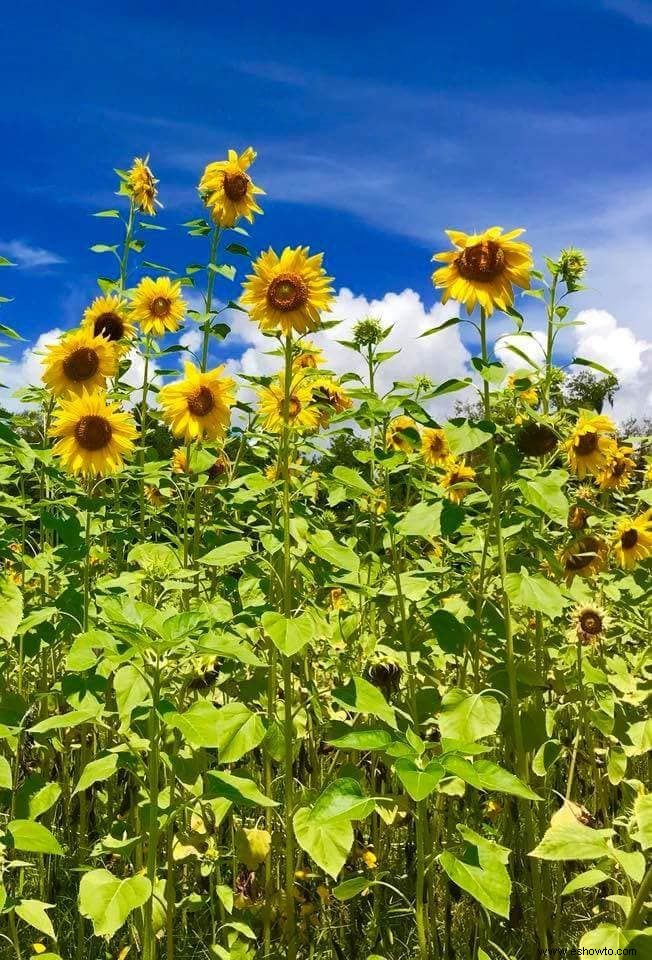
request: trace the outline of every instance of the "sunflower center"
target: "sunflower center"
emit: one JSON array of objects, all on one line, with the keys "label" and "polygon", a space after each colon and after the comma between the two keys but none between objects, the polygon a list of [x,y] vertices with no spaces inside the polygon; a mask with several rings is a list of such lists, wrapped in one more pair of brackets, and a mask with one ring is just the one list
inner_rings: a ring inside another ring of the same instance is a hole
[{"label": "sunflower center", "polygon": [[288,402],[288,414],[290,419],[293,419],[297,417],[301,411],[302,407],[301,401],[295,396],[291,395]]},{"label": "sunflower center", "polygon": [[621,538],[621,546],[625,549],[631,549],[635,547],[638,541],[638,533],[635,529],[631,528],[622,533]]},{"label": "sunflower center", "polygon": [[82,382],[88,380],[96,374],[99,368],[99,357],[93,348],[83,347],[76,350],[67,357],[63,362],[63,369],[68,379],[77,382]]},{"label": "sunflower center", "polygon": [[76,426],[74,434],[76,440],[81,447],[86,450],[92,452],[100,450],[106,447],[110,442],[112,435],[112,429],[110,424],[104,417],[97,415],[86,415],[81,417]]},{"label": "sunflower center", "polygon": [[93,331],[95,336],[102,336],[111,341],[119,341],[124,335],[125,327],[122,319],[116,312],[104,312],[95,319]]},{"label": "sunflower center", "polygon": [[187,403],[188,410],[194,415],[200,417],[205,416],[211,412],[215,405],[215,400],[213,394],[209,388],[205,386],[199,386],[193,393],[188,396]]},{"label": "sunflower center", "polygon": [[568,556],[566,565],[569,570],[581,570],[590,566],[594,561],[599,548],[599,542],[593,538],[587,538],[577,543],[577,552]]},{"label": "sunflower center", "polygon": [[158,318],[163,318],[168,316],[171,304],[169,299],[161,296],[154,299],[151,303],[150,310],[153,315]]},{"label": "sunflower center", "polygon": [[444,445],[443,440],[440,436],[434,435],[429,440],[429,447],[432,453],[437,454],[441,453],[443,449]]},{"label": "sunflower center", "polygon": [[456,261],[459,272],[465,279],[478,282],[489,282],[496,278],[505,270],[505,255],[499,244],[491,240],[487,240],[478,243],[464,249]]},{"label": "sunflower center", "polygon": [[599,635],[602,629],[602,619],[597,611],[588,610],[583,612],[580,614],[579,621],[580,627],[583,632],[592,636],[596,636]]},{"label": "sunflower center", "polygon": [[308,288],[304,280],[296,273],[283,273],[274,278],[269,285],[267,293],[267,302],[272,308],[282,312],[291,312],[304,306],[308,299]]},{"label": "sunflower center", "polygon": [[626,473],[627,465],[624,459],[613,463],[611,467],[611,471],[612,475],[616,478],[620,478]]},{"label": "sunflower center", "polygon": [[237,202],[243,199],[247,193],[249,183],[249,179],[244,173],[237,173],[231,174],[225,173],[223,183],[224,191],[229,200],[233,202]]},{"label": "sunflower center", "polygon": [[588,456],[595,452],[598,448],[598,434],[594,432],[586,432],[588,433],[581,434],[574,445],[575,452],[581,456]]}]

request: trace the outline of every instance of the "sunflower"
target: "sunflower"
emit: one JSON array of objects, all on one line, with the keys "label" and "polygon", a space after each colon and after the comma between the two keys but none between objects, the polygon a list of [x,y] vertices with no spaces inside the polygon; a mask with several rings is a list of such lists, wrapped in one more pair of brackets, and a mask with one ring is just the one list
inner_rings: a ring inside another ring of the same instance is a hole
[{"label": "sunflower", "polygon": [[577,504],[574,504],[569,508],[567,524],[569,530],[576,531],[580,531],[586,528],[588,519],[590,515],[588,510]]},{"label": "sunflower", "polygon": [[333,610],[338,611],[346,609],[348,605],[347,597],[343,588],[335,587],[330,590],[329,597],[329,605]]},{"label": "sunflower", "polygon": [[413,434],[417,434],[417,427],[415,421],[411,418],[405,415],[401,415],[390,420],[387,426],[385,438],[387,450],[400,451],[407,453],[411,453],[415,447],[417,442],[416,435],[414,438],[404,431],[409,431]]},{"label": "sunflower", "polygon": [[608,462],[604,469],[598,475],[598,485],[601,490],[614,489],[626,489],[630,482],[631,475],[636,468],[636,463],[630,456],[633,451],[631,447],[625,446],[618,447],[614,455]]},{"label": "sunflower", "polygon": [[95,299],[90,306],[86,308],[83,317],[82,327],[92,336],[101,336],[105,339],[115,344],[117,349],[122,352],[128,348],[128,342],[134,334],[134,327],[130,320],[125,302],[116,296],[100,296]]},{"label": "sunflower", "polygon": [[79,394],[84,390],[90,391],[105,387],[107,378],[115,375],[117,371],[117,355],[115,347],[102,336],[93,336],[84,329],[78,329],[62,337],[54,344],[48,347],[43,361],[44,367],[42,378],[47,387],[56,395],[62,396],[68,393]]},{"label": "sunflower", "polygon": [[314,369],[324,364],[326,360],[325,356],[322,350],[310,341],[303,341],[299,346],[299,352],[293,361],[292,365],[294,370],[309,369]]},{"label": "sunflower", "polygon": [[161,388],[158,396],[163,412],[163,418],[168,424],[173,434],[184,439],[188,443],[197,439],[215,440],[224,437],[230,421],[230,408],[235,401],[235,383],[231,378],[224,375],[224,366],[203,372],[188,360],[184,365],[184,378]]},{"label": "sunflower", "polygon": [[562,563],[568,580],[572,580],[575,575],[583,577],[595,576],[602,569],[606,555],[607,547],[604,541],[592,535],[588,535],[575,541],[566,548],[562,555]]},{"label": "sunflower", "polygon": [[[316,429],[319,424],[319,411],[313,403],[313,390],[311,381],[305,377],[294,375],[291,380],[288,400],[287,421],[289,428],[302,431]],[[279,374],[276,379],[267,386],[259,388],[259,412],[264,419],[263,428],[273,433],[281,433],[286,420],[285,401],[285,383],[283,374]]]},{"label": "sunflower", "polygon": [[264,213],[255,200],[256,195],[263,195],[264,191],[253,183],[247,172],[258,154],[249,146],[240,156],[232,148],[228,152],[228,159],[211,163],[207,165],[201,178],[198,189],[216,224],[221,227],[233,227],[239,218],[244,217],[251,224],[255,215]]},{"label": "sunflower", "polygon": [[133,294],[132,307],[132,316],[140,325],[144,333],[161,336],[168,332],[174,332],[178,330],[185,314],[186,305],[181,295],[181,287],[178,281],[173,282],[167,277],[160,277],[155,280],[146,276],[138,285]]},{"label": "sunflower", "polygon": [[608,624],[608,619],[605,613],[600,607],[593,605],[579,605],[575,607],[572,616],[572,625],[577,636],[588,642],[593,640],[602,635],[607,628]]},{"label": "sunflower", "polygon": [[430,466],[435,466],[443,463],[450,458],[450,449],[445,435],[442,429],[428,428],[424,428],[421,432],[421,449],[423,458],[425,463]]},{"label": "sunflower", "polygon": [[570,468],[582,480],[587,474],[598,475],[606,468],[610,460],[615,456],[617,449],[616,441],[609,435],[615,433],[615,425],[610,418],[603,415],[586,413],[581,413],[569,438],[564,444]]},{"label": "sunflower", "polygon": [[559,441],[553,429],[545,424],[534,421],[526,421],[518,432],[516,438],[516,443],[520,452],[527,456],[541,457],[553,453]]},{"label": "sunflower", "polygon": [[340,414],[352,407],[352,401],[342,386],[335,381],[327,377],[314,377],[308,381],[312,390],[313,402],[316,403],[320,426],[325,428],[329,423],[331,416],[335,414]]},{"label": "sunflower", "polygon": [[60,457],[64,467],[68,472],[90,476],[102,476],[119,471],[123,465],[123,458],[133,451],[136,428],[132,415],[119,410],[117,403],[107,403],[104,393],[100,391],[89,393],[84,390],[80,395],[62,399],[55,413],[50,431],[51,436],[58,438],[53,448],[54,455]]},{"label": "sunflower", "polygon": [[533,267],[531,248],[527,243],[515,241],[525,230],[519,228],[503,235],[502,228],[495,226],[480,234],[468,234],[454,230],[445,231],[455,248],[451,251],[435,254],[432,259],[447,265],[435,270],[432,277],[435,287],[443,288],[442,303],[451,298],[465,305],[469,315],[478,303],[490,316],[496,306],[505,311],[514,300],[513,284],[525,289],[530,288],[530,273]]},{"label": "sunflower", "polygon": [[652,554],[652,507],[639,516],[631,519],[627,518],[620,520],[616,527],[615,538],[615,551],[619,565],[624,568],[629,569]]},{"label": "sunflower", "polygon": [[179,474],[190,473],[186,450],[181,447],[174,448],[171,458],[171,467],[172,473]]},{"label": "sunflower", "polygon": [[155,205],[162,206],[157,199],[156,181],[148,164],[149,160],[148,155],[144,160],[140,158],[135,158],[132,166],[127,175],[126,185],[135,206],[139,211],[149,216],[155,216]]},{"label": "sunflower", "polygon": [[301,334],[318,328],[320,321],[320,312],[328,310],[333,298],[331,278],[327,276],[322,266],[323,254],[309,255],[309,247],[286,247],[279,257],[271,248],[260,255],[253,265],[254,274],[247,276],[240,301],[242,305],[249,308],[250,318],[257,323],[263,332],[281,332],[286,336],[293,330]]},{"label": "sunflower", "polygon": [[151,485],[145,485],[144,492],[145,497],[150,504],[155,507],[161,507],[167,502],[167,498],[158,487]]},{"label": "sunflower", "polygon": [[448,494],[449,499],[456,503],[460,503],[467,494],[472,483],[475,479],[476,474],[473,468],[454,458],[450,458],[446,465],[446,471],[441,481],[442,485],[448,490]]}]

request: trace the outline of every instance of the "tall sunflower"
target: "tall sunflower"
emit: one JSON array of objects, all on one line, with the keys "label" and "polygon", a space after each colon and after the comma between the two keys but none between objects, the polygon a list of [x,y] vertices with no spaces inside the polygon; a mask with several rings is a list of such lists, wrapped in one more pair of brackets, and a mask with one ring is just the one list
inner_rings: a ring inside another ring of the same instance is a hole
[{"label": "tall sunflower", "polygon": [[[303,431],[316,429],[319,424],[319,412],[313,401],[313,388],[310,380],[301,376],[294,376],[291,381],[287,417],[287,422],[290,428]],[[283,374],[281,374],[267,386],[259,388],[259,412],[264,419],[263,428],[273,433],[281,433],[286,420],[285,405],[285,390]]]},{"label": "tall sunflower", "polygon": [[144,333],[162,337],[166,332],[173,332],[178,331],[186,311],[186,305],[181,295],[181,287],[178,281],[172,281],[167,277],[159,277],[155,279],[147,277],[142,279],[133,294],[131,315],[140,325]]},{"label": "tall sunflower", "polygon": [[203,372],[189,361],[184,366],[184,379],[164,386],[159,392],[159,399],[163,412],[163,418],[167,423],[175,436],[184,438],[186,442],[198,439],[216,440],[224,436],[230,422],[230,408],[235,401],[235,383],[233,379],[224,375],[224,366]]},{"label": "tall sunflower", "polygon": [[352,407],[352,401],[342,386],[329,377],[316,376],[309,380],[312,391],[313,402],[317,405],[320,427],[326,427],[334,414],[341,414]]},{"label": "tall sunflower", "polygon": [[630,456],[633,452],[632,448],[627,446],[620,446],[604,468],[598,475],[598,485],[601,490],[616,489],[626,489],[630,482],[631,476],[636,468],[636,461]]},{"label": "tall sunflower", "polygon": [[[386,428],[385,441],[387,450],[397,451],[401,451],[405,453],[410,453],[414,450],[417,443],[416,435],[417,431],[417,427],[415,422],[411,417],[404,415],[400,415],[390,420]],[[409,434],[414,434],[414,437]]]},{"label": "tall sunflower", "polygon": [[585,412],[580,415],[570,436],[564,444],[569,465],[572,471],[582,480],[588,473],[595,476],[601,473],[616,453],[617,445],[612,435],[616,433],[616,426],[608,416]]},{"label": "tall sunflower", "polygon": [[442,486],[448,490],[447,497],[455,503],[460,503],[466,496],[475,479],[476,475],[475,470],[461,461],[451,457],[446,464],[446,471],[441,480]]},{"label": "tall sunflower", "polygon": [[615,535],[615,551],[618,562],[621,567],[629,569],[652,554],[652,508],[635,518],[622,518],[616,526]]},{"label": "tall sunflower", "polygon": [[443,288],[442,303],[451,298],[465,305],[469,315],[478,303],[489,316],[496,306],[504,311],[514,300],[513,285],[526,289],[530,288],[530,276],[533,266],[530,244],[515,240],[523,233],[524,229],[516,229],[504,234],[501,227],[495,226],[480,234],[469,234],[454,230],[445,230],[455,249],[433,255],[432,260],[446,264],[433,272],[432,279],[436,288]]},{"label": "tall sunflower", "polygon": [[449,445],[443,430],[436,428],[424,428],[421,432],[421,449],[424,462],[430,466],[434,466],[442,464],[451,457]]},{"label": "tall sunflower", "polygon": [[150,217],[155,215],[155,206],[162,206],[157,199],[157,191],[156,186],[158,182],[154,177],[149,165],[149,155],[143,159],[135,158],[132,166],[128,172],[126,183],[136,208]]},{"label": "tall sunflower", "polygon": [[233,227],[239,218],[244,217],[250,224],[254,219],[254,214],[263,214],[254,197],[265,194],[263,190],[254,184],[247,171],[258,155],[253,148],[249,147],[238,156],[237,151],[230,149],[226,160],[214,162],[207,165],[201,178],[198,189],[216,224],[221,227]]},{"label": "tall sunflower", "polygon": [[286,247],[279,257],[271,248],[260,255],[253,265],[254,274],[247,276],[240,301],[242,305],[249,308],[250,318],[257,323],[263,332],[282,332],[285,336],[293,330],[301,334],[318,328],[320,321],[320,312],[327,311],[334,297],[330,279],[323,268],[323,253],[310,256],[308,247]]},{"label": "tall sunflower", "polygon": [[116,345],[117,349],[122,352],[127,349],[134,332],[134,327],[129,317],[126,302],[116,295],[97,297],[84,312],[82,326],[91,336],[100,336]]},{"label": "tall sunflower", "polygon": [[118,404],[107,402],[104,393],[100,391],[89,393],[84,390],[80,395],[62,399],[55,413],[50,431],[51,436],[58,438],[53,448],[54,455],[60,457],[63,467],[70,473],[92,476],[102,476],[118,472],[123,467],[123,458],[133,451],[136,428],[132,415],[119,410]]},{"label": "tall sunflower", "polygon": [[107,378],[114,376],[117,370],[117,353],[114,345],[101,336],[94,336],[82,328],[61,337],[56,343],[48,347],[43,361],[44,369],[42,377],[45,384],[56,395],[64,395],[68,393],[79,394],[84,390],[90,391],[105,387]]}]

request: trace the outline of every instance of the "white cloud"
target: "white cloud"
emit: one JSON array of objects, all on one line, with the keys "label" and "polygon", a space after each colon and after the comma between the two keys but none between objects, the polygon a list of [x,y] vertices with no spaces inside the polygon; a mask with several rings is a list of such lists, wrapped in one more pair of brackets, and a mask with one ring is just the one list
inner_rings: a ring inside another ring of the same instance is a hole
[{"label": "white cloud", "polygon": [[545,331],[533,330],[519,334],[509,334],[500,338],[495,344],[495,353],[498,359],[511,370],[524,369],[531,369],[525,360],[509,348],[515,348],[527,357],[539,367],[545,362],[546,336]]},{"label": "white cloud", "polygon": [[35,344],[25,349],[18,361],[2,365],[0,369],[0,378],[6,389],[0,391],[0,404],[7,409],[13,411],[21,409],[23,405],[11,395],[16,391],[32,385],[37,385],[41,384],[42,366],[42,355],[46,347],[56,342],[63,332],[60,328],[54,328],[41,334]]},{"label": "white cloud", "polygon": [[16,263],[19,268],[31,268],[51,266],[64,263],[64,259],[57,254],[44,248],[34,247],[20,240],[12,240],[8,241],[0,241],[0,253]]},{"label": "white cloud", "polygon": [[645,26],[652,26],[652,4],[647,0],[602,0],[602,6],[608,10],[618,13],[637,24]]},{"label": "white cloud", "polygon": [[197,328],[190,328],[182,334],[179,340],[179,344],[187,348],[191,351],[194,352],[198,351],[202,343],[202,334]]}]

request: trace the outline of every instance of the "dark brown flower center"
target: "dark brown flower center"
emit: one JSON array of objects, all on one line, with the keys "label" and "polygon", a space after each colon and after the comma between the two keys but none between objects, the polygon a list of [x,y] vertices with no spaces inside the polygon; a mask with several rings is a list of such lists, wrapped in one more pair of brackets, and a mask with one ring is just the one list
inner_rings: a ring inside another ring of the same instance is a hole
[{"label": "dark brown flower center", "polygon": [[626,472],[627,468],[627,461],[623,459],[614,461],[611,466],[611,473],[615,478],[619,478],[623,476]]},{"label": "dark brown flower center", "polygon": [[595,559],[598,553],[600,545],[597,539],[589,537],[577,542],[575,552],[567,556],[566,565],[567,569],[573,571],[583,570],[591,565]]},{"label": "dark brown flower center", "polygon": [[581,456],[588,456],[595,452],[598,448],[598,434],[594,432],[588,432],[579,436],[574,445],[575,453]]},{"label": "dark brown flower center", "polygon": [[518,449],[527,456],[544,456],[552,451],[556,448],[558,441],[554,431],[548,426],[534,422],[528,422],[518,434],[517,439]]},{"label": "dark brown flower center", "polygon": [[304,306],[308,299],[308,288],[304,280],[298,275],[294,273],[283,273],[274,278],[269,285],[267,293],[267,302],[272,308],[282,312],[291,312]]},{"label": "dark brown flower center", "polygon": [[79,445],[86,450],[92,452],[100,450],[106,447],[110,442],[112,435],[112,429],[110,424],[104,417],[97,415],[87,415],[80,418],[75,428],[74,436]]},{"label": "dark brown flower center", "polygon": [[227,470],[227,464],[224,457],[218,457],[211,466],[208,471],[208,474],[210,478],[214,479],[224,475]]},{"label": "dark brown flower center", "polygon": [[121,317],[116,312],[104,312],[95,319],[93,331],[95,336],[102,336],[112,342],[121,340],[124,335],[125,326]]},{"label": "dark brown flower center", "polygon": [[428,442],[430,451],[435,454],[438,454],[442,452],[444,447],[444,443],[443,438],[437,435],[435,435],[430,437]]},{"label": "dark brown flower center", "polygon": [[635,547],[638,541],[638,533],[636,529],[631,528],[621,533],[621,545],[623,549],[631,549]]},{"label": "dark brown flower center", "polygon": [[153,315],[158,318],[163,318],[167,317],[170,311],[171,301],[167,298],[161,296],[154,299],[151,303],[150,310]]},{"label": "dark brown flower center", "polygon": [[99,368],[99,357],[95,350],[87,347],[83,347],[76,350],[67,357],[63,362],[63,369],[68,379],[77,382],[83,382],[89,379],[95,375]]},{"label": "dark brown flower center", "polygon": [[288,414],[290,419],[293,419],[297,417],[301,411],[302,405],[300,401],[296,396],[293,395],[289,397],[288,406]]},{"label": "dark brown flower center", "polygon": [[485,240],[464,249],[456,261],[460,275],[466,279],[478,282],[489,282],[497,277],[505,270],[505,255],[499,244],[491,240]]},{"label": "dark brown flower center", "polygon": [[223,183],[224,191],[229,200],[233,202],[237,202],[241,200],[246,196],[249,184],[249,179],[244,173],[237,173],[231,174],[225,173]]},{"label": "dark brown flower center", "polygon": [[601,633],[603,624],[600,614],[594,610],[586,610],[581,612],[579,619],[580,628],[583,632],[592,636],[596,636]]},{"label": "dark brown flower center", "polygon": [[194,415],[200,417],[205,416],[211,412],[215,405],[215,399],[210,389],[205,386],[199,386],[193,393],[188,396],[187,403],[188,410]]}]

